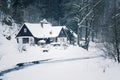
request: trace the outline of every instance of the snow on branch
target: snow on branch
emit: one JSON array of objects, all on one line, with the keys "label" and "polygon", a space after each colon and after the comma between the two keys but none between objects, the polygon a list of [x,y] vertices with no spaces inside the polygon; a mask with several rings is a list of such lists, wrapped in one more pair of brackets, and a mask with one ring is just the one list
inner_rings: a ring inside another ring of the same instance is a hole
[{"label": "snow on branch", "polygon": [[93,11],[94,10],[90,10],[88,14],[84,17],[80,23],[77,24],[80,25],[81,25],[84,21]]},{"label": "snow on branch", "polygon": [[75,4],[74,4],[73,5],[79,8],[82,6]]},{"label": "snow on branch", "polygon": [[111,18],[114,19],[116,17],[120,16],[120,13],[119,13],[115,15]]},{"label": "snow on branch", "polygon": [[87,6],[82,7],[79,11],[80,12],[85,9],[85,8],[89,6],[89,4],[85,5]]},{"label": "snow on branch", "polygon": [[[94,8],[96,7],[102,0],[99,1],[95,4],[92,9],[90,9],[90,11],[88,12],[84,18],[82,19],[82,21],[80,21],[80,23],[78,23],[78,25],[81,25],[87,17],[92,13]],[[78,20],[79,21],[79,20]],[[79,27],[80,27],[80,26]]]}]

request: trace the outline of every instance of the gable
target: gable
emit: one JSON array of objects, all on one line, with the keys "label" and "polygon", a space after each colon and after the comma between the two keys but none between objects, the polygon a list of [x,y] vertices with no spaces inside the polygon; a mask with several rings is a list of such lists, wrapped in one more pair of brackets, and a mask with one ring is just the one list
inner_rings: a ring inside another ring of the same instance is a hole
[{"label": "gable", "polygon": [[62,28],[60,32],[58,37],[67,37],[67,36],[63,28]]},{"label": "gable", "polygon": [[16,37],[25,36],[33,36],[29,29],[27,28],[25,24],[24,24],[19,32]]}]

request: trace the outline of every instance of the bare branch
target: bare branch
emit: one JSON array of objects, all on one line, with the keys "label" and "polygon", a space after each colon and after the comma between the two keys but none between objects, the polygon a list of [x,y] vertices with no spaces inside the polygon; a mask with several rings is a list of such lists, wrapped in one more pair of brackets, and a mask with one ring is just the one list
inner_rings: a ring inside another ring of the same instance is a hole
[{"label": "bare branch", "polygon": [[89,6],[89,4],[85,5],[87,6],[82,7],[79,11],[80,12],[85,9],[85,8]]},{"label": "bare branch", "polygon": [[72,4],[78,8],[82,7],[81,6],[76,4]]},{"label": "bare branch", "polygon": [[76,21],[77,21],[81,20],[77,17],[74,17],[75,22]]},{"label": "bare branch", "polygon": [[117,14],[111,18],[114,19],[116,17],[120,16],[120,13]]},{"label": "bare branch", "polygon": [[94,10],[90,10],[90,12],[84,17],[80,23],[77,24],[81,25],[84,21],[93,11]]},{"label": "bare branch", "polygon": [[[101,1],[98,1],[88,13],[89,14],[85,14],[87,15],[81,20],[83,21],[79,21],[81,22],[77,24],[80,25],[81,25],[84,21],[93,11],[93,9],[103,0],[99,0]],[[79,25],[79,27],[80,27],[80,26]]]}]

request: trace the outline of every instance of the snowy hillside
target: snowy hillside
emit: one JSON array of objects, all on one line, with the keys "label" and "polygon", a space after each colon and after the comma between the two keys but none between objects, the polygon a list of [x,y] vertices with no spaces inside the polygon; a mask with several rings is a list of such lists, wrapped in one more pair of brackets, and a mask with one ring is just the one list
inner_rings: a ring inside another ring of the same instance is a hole
[{"label": "snowy hillside", "polygon": [[[11,30],[9,30],[9,27],[11,26],[3,25],[0,23],[0,53],[1,57],[2,57],[7,54],[12,54],[19,51],[17,49],[16,39],[15,41],[15,36],[10,34],[12,34],[12,33],[16,31],[16,28],[15,28]],[[7,36],[9,35],[11,35],[12,38],[10,39],[12,40],[7,40],[6,37]]]},{"label": "snowy hillside", "polygon": [[[50,45],[48,45],[49,51],[47,52],[42,52],[42,48],[39,46],[29,46],[27,47],[27,51],[23,51],[21,54],[18,50],[18,47],[14,35],[12,35],[12,39],[11,40],[7,40],[3,35],[4,26],[0,25],[0,56],[1,54],[0,63],[0,79],[3,80],[119,80],[120,78],[119,76],[120,72],[120,65],[109,59],[105,59],[102,55],[103,55],[103,52],[96,47],[96,43],[94,43],[90,42],[90,46],[89,51],[84,50],[84,49],[77,46],[75,46],[69,45],[66,49],[63,47],[54,47]],[[21,63],[21,67],[20,65]]]}]

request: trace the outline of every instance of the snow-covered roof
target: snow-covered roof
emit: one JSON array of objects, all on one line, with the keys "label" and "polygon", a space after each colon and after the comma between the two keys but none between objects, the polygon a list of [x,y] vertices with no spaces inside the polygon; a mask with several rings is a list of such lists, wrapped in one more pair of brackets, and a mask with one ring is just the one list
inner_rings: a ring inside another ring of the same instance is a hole
[{"label": "snow-covered roof", "polygon": [[58,36],[60,32],[63,27],[61,26],[53,26],[49,23],[50,24],[42,24],[41,26],[41,23],[25,23],[26,27],[29,29],[33,36],[39,38],[43,38],[56,37]]}]

